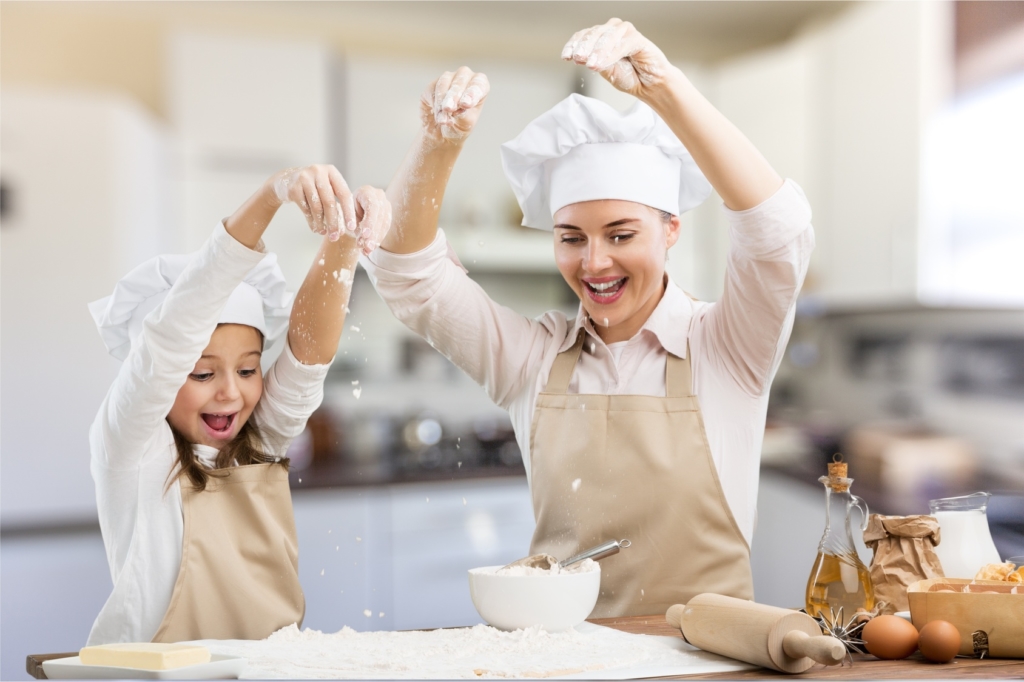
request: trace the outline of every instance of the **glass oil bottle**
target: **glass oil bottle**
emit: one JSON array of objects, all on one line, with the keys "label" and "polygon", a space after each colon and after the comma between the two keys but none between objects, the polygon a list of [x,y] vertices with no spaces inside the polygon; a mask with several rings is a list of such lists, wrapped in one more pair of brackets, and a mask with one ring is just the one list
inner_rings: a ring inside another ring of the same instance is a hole
[{"label": "glass oil bottle", "polygon": [[839,609],[843,608],[843,622],[849,622],[860,608],[870,612],[875,606],[875,597],[868,570],[858,556],[851,533],[850,514],[855,507],[863,513],[862,531],[867,527],[868,509],[865,502],[849,492],[853,479],[847,477],[847,464],[841,461],[841,455],[837,455],[836,460],[828,465],[829,475],[817,479],[825,486],[826,500],[826,526],[806,588],[806,612],[813,617],[821,616],[830,620],[839,615]]}]

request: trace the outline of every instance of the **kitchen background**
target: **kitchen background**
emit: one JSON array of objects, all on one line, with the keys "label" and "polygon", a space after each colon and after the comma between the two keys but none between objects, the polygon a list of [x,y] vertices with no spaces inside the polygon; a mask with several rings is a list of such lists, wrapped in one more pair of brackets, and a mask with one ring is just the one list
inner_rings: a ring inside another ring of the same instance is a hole
[{"label": "kitchen background", "polygon": [[[858,493],[883,514],[924,513],[931,498],[983,489],[996,493],[988,514],[1002,556],[1024,555],[1024,166],[1024,2],[1003,2],[191,3],[22,3],[0,4],[0,236],[2,308],[0,419],[0,679],[23,679],[26,654],[78,650],[111,587],[88,467],[87,428],[117,368],[94,330],[85,303],[105,295],[127,269],[158,252],[191,250],[266,177],[285,166],[332,161],[351,183],[385,186],[417,129],[417,95],[439,72],[465,63],[489,75],[493,93],[449,185],[440,219],[464,265],[495,299],[531,316],[553,308],[575,311],[574,298],[554,268],[549,235],[519,228],[515,202],[501,172],[497,146],[569,92],[583,92],[624,108],[629,99],[557,56],[573,31],[619,15],[634,22],[750,137],[782,174],[801,182],[814,208],[817,245],[787,356],[773,387],[752,553],[758,601],[799,606],[824,522],[824,495],[816,479],[835,450],[845,452]],[[533,523],[524,470],[505,414],[443,358],[393,319],[361,272],[355,282],[348,325],[328,380],[325,403],[292,449],[292,479],[309,628],[419,629],[480,622],[468,598],[465,569],[504,562],[526,553]],[[694,296],[711,301],[721,294],[728,237],[715,196],[684,218],[684,236],[670,254],[670,275]],[[286,206],[267,233],[289,280],[297,287],[318,245],[298,211]]]}]

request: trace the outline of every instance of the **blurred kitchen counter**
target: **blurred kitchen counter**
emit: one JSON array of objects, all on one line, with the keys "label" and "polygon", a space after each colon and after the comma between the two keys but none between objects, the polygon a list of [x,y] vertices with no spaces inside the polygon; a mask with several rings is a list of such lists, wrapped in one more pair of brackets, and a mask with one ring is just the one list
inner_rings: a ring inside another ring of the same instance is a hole
[{"label": "blurred kitchen counter", "polygon": [[313,467],[298,471],[291,471],[289,475],[292,490],[304,490],[328,488],[344,488],[364,486],[382,486],[409,483],[456,482],[496,478],[525,478],[526,472],[521,462],[517,465],[496,465],[409,469],[373,463],[361,464],[342,461],[323,466]]},{"label": "blurred kitchen counter", "polygon": [[[895,489],[869,477],[858,476],[857,461],[852,459],[849,463],[852,481],[851,492],[865,500],[871,513],[903,516],[929,513],[928,500],[964,495],[983,490],[992,494],[987,513],[991,534],[1002,557],[1024,555],[1024,486],[1017,480],[982,469],[959,481],[948,481],[908,491]],[[762,465],[762,480],[766,474],[791,480],[821,494],[822,509],[824,509],[824,489],[818,478],[827,474],[827,464],[832,458],[821,455],[807,457],[795,462]]]}]

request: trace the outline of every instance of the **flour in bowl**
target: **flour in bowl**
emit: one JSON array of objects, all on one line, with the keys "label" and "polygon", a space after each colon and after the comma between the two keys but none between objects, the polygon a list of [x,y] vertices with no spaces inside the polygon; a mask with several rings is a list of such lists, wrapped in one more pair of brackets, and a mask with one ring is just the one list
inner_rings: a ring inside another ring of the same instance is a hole
[{"label": "flour in bowl", "polygon": [[586,573],[599,570],[598,563],[590,559],[585,559],[565,569],[557,564],[548,569],[537,567],[524,566],[520,565],[504,567],[493,571],[493,575],[504,576],[527,576],[546,575],[573,574]]}]

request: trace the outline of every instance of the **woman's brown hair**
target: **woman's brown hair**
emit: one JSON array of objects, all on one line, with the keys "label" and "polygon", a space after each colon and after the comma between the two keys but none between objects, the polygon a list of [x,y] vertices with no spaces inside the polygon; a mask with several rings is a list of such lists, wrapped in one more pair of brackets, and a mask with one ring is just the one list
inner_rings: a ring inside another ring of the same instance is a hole
[{"label": "woman's brown hair", "polygon": [[210,477],[223,477],[227,473],[220,470],[235,466],[263,463],[279,463],[287,469],[289,462],[288,458],[277,459],[264,452],[262,435],[254,418],[250,417],[242,427],[236,437],[220,450],[213,469],[203,466],[194,453],[194,446],[168,421],[174,440],[178,456],[178,473],[171,478],[168,484],[182,477],[187,477],[195,488],[200,491],[204,490]]}]

